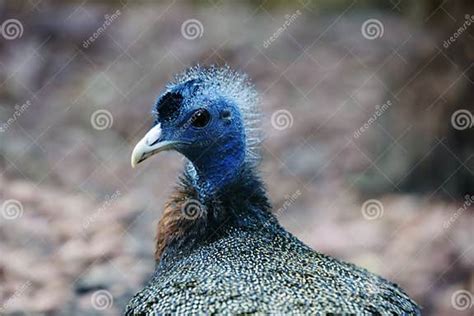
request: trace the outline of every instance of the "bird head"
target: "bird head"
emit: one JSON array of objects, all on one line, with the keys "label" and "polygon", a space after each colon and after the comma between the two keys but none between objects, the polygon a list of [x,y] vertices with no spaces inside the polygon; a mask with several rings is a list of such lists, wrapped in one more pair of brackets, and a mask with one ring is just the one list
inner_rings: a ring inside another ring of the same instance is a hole
[{"label": "bird head", "polygon": [[221,68],[214,67],[204,68],[198,66],[187,70],[184,74],[180,75],[166,87],[165,91],[159,96],[153,110],[154,118],[154,125],[137,144],[132,152],[131,163],[133,167],[150,157],[162,151],[169,150],[175,150],[184,155],[191,163],[197,178],[215,188],[230,180],[245,162],[254,163],[256,159],[254,148],[260,138],[256,132],[255,123],[258,117],[256,106],[257,100],[255,91],[245,76],[233,71],[227,67]]}]

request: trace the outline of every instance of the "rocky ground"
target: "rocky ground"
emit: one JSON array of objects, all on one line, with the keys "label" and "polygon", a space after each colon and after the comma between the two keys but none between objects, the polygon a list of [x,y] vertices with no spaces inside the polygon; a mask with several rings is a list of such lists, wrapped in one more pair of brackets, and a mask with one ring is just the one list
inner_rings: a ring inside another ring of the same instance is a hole
[{"label": "rocky ground", "polygon": [[[178,4],[164,5],[148,4],[138,5],[77,3],[59,6],[44,1],[35,7],[31,4],[18,10],[4,7],[4,15],[21,20],[25,31],[20,39],[0,42],[0,121],[14,120],[0,135],[0,200],[3,212],[0,221],[0,313],[8,315],[116,315],[123,309],[127,301],[144,283],[153,271],[153,238],[162,207],[184,162],[177,153],[166,153],[133,170],[129,166],[130,153],[133,146],[151,124],[149,114],[152,103],[162,87],[175,73],[192,64],[227,63],[248,73],[261,93],[265,139],[262,150],[262,174],[279,219],[286,228],[317,250],[360,265],[398,283],[423,306],[427,315],[472,315],[474,286],[473,213],[469,200],[441,199],[438,194],[416,195],[397,191],[395,182],[393,192],[380,195],[361,194],[357,186],[361,180],[370,181],[370,172],[378,172],[376,158],[370,156],[368,148],[377,133],[386,133],[382,120],[373,123],[358,137],[353,135],[390,97],[390,75],[406,67],[406,60],[418,51],[438,45],[428,31],[408,24],[395,14],[363,11],[351,6],[336,12],[321,12],[311,7],[298,6],[275,9],[217,4],[197,8]],[[384,21],[385,32],[382,38],[367,40],[361,33],[361,23],[374,16]],[[187,19],[196,19],[203,25],[195,39],[187,39],[180,29]],[[107,110],[104,125],[92,118],[98,110]],[[395,146],[400,135],[391,135],[387,148]],[[104,29],[93,42],[84,43],[100,28]],[[369,199],[376,199],[374,208],[363,207]],[[26,103],[25,111],[14,113]]]}]

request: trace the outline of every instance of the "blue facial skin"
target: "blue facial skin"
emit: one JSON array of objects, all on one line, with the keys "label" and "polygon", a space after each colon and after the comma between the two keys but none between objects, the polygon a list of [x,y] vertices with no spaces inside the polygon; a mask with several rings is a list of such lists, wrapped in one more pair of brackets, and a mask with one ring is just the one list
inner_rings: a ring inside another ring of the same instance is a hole
[{"label": "blue facial skin", "polygon": [[[199,191],[205,195],[218,190],[234,179],[240,170],[245,160],[245,131],[240,112],[236,104],[208,88],[203,90],[197,80],[192,80],[173,87],[160,96],[155,107],[156,119],[155,124],[161,123],[162,135],[158,141],[177,141],[182,142],[175,146],[176,150],[185,156],[193,165],[197,173],[196,182]],[[162,100],[167,93],[174,93],[181,97],[181,102],[177,102],[175,111],[159,112],[163,105]],[[203,108],[208,111],[210,119],[204,127],[196,126],[195,112]]]}]

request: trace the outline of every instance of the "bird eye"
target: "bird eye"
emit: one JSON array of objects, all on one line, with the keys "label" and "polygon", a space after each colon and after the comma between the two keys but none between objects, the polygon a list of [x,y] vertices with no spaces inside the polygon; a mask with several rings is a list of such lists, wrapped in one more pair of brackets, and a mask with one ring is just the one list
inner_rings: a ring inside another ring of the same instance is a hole
[{"label": "bird eye", "polygon": [[211,118],[211,116],[208,110],[204,109],[198,109],[193,115],[191,118],[191,124],[193,127],[202,128],[206,126],[209,122]]}]

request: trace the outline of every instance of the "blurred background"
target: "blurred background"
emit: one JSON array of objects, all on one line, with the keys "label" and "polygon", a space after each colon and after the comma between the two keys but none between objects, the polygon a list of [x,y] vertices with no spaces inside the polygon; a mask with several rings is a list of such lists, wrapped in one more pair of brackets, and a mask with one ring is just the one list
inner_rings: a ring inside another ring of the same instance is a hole
[{"label": "blurred background", "polygon": [[184,162],[177,153],[165,153],[131,170],[130,155],[134,145],[151,125],[150,110],[158,93],[175,74],[194,64],[226,64],[249,74],[260,93],[264,131],[262,174],[279,221],[290,231],[318,251],[358,264],[399,284],[422,306],[425,315],[474,315],[474,105],[474,2],[466,0],[300,1],[194,1],[188,2],[4,0],[0,4],[0,315],[119,315],[130,297],[146,282],[154,267],[153,255],[156,224]]}]

